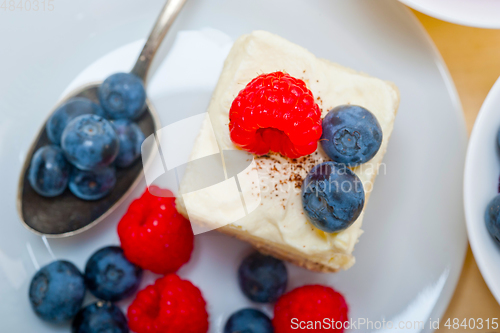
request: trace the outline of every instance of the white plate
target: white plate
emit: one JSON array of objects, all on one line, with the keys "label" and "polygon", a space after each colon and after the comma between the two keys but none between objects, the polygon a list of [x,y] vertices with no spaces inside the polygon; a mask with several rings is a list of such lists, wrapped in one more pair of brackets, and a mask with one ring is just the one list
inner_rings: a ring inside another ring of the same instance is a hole
[{"label": "white plate", "polygon": [[[379,176],[366,213],[363,234],[355,250],[357,263],[351,270],[334,274],[316,274],[289,265],[290,288],[314,282],[329,284],[344,294],[350,306],[352,319],[366,318],[372,321],[425,321],[425,329],[404,329],[405,332],[429,331],[428,320],[442,315],[454,290],[461,268],[466,248],[466,237],[461,206],[463,164],[466,142],[466,133],[459,102],[450,77],[428,37],[408,9],[394,1],[334,0],[310,1],[294,0],[256,1],[214,0],[190,0],[162,50],[163,55],[179,30],[197,30],[208,27],[222,31],[233,39],[255,29],[269,30],[307,48],[317,55],[396,83],[401,91],[401,104],[386,159],[386,173]],[[0,239],[0,331],[12,333],[38,332],[68,332],[68,326],[55,326],[44,323],[33,314],[28,304],[27,289],[37,265],[47,264],[54,257],[72,260],[82,269],[90,253],[103,246],[118,243],[115,227],[127,205],[120,208],[104,222],[83,234],[67,239],[49,239],[46,246],[43,239],[30,233],[20,223],[14,206],[18,174],[31,139],[48,112],[72,81],[87,68],[99,68],[94,61],[125,45],[127,55],[111,71],[130,64],[139,44],[135,43],[147,34],[163,2],[158,0],[141,3],[131,0],[79,1],[57,2],[53,13],[13,12],[1,14],[0,31],[10,31],[0,36],[1,53],[2,73],[0,77],[0,209],[2,213]],[[248,245],[215,232],[210,232],[196,237],[194,258],[178,272],[200,287],[208,301],[211,318],[211,333],[219,332],[228,316],[237,309],[251,305],[238,289],[235,273],[240,260],[250,249]],[[215,57],[206,69],[212,79],[203,78],[201,84],[161,87],[154,83],[162,74],[153,78],[149,92],[166,125],[172,118],[184,117],[180,108],[188,106],[203,112],[208,102],[222,59]],[[204,51],[190,56],[203,62]],[[128,199],[126,205],[141,192],[141,187]],[[143,284],[151,282],[154,277],[149,274]],[[197,83],[197,74],[190,74],[190,79]],[[262,308],[270,314],[271,306]],[[361,327],[360,332],[371,331]]]},{"label": "white plate", "polygon": [[500,1],[496,0],[399,0],[414,9],[436,18],[446,21],[462,25],[483,28],[500,29]]},{"label": "white plate", "polygon": [[486,208],[489,202],[498,194],[500,169],[500,157],[496,142],[498,132],[500,128],[500,77],[491,90],[482,106],[471,135],[467,153],[464,183],[464,203],[470,244],[481,272],[485,280],[496,299],[500,304],[500,249],[487,231],[484,219]]}]

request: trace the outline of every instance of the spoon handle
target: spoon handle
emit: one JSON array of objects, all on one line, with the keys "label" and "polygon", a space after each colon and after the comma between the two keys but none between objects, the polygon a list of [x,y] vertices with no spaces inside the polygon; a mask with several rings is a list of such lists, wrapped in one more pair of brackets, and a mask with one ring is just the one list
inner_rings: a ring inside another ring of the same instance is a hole
[{"label": "spoon handle", "polygon": [[139,77],[145,82],[152,61],[158,49],[166,34],[181,10],[187,0],[168,0],[161,12],[137,61],[131,73]]}]

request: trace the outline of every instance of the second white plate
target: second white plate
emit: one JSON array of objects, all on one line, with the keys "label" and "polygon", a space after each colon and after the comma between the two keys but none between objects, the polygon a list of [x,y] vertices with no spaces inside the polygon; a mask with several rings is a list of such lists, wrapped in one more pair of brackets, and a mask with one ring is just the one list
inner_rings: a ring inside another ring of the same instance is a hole
[{"label": "second white plate", "polygon": [[500,169],[500,158],[497,140],[498,132],[500,128],[500,115],[498,111],[500,107],[500,77],[490,91],[482,106],[471,134],[467,155],[464,182],[464,203],[467,221],[467,228],[471,247],[480,270],[486,282],[496,299],[500,304],[500,256],[500,248],[488,232],[485,222],[485,214],[488,204],[498,194]]}]

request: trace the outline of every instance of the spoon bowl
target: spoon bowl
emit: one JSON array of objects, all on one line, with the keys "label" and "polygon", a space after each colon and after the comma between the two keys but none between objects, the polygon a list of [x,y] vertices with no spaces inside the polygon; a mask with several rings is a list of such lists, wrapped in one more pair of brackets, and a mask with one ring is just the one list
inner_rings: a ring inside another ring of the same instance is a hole
[{"label": "spoon bowl", "polygon": [[[94,201],[86,201],[78,198],[72,194],[68,188],[59,196],[50,198],[41,196],[33,190],[28,180],[28,172],[33,155],[40,147],[52,144],[47,135],[44,123],[26,157],[21,173],[18,191],[18,212],[24,225],[32,232],[49,237],[66,237],[85,231],[103,220],[120,204],[127,195],[141,180],[143,167],[139,158],[129,168],[116,168],[116,184],[112,191],[102,199]],[[146,137],[158,130],[160,125],[159,117],[148,99],[145,112],[136,121]],[[69,99],[76,97],[84,97],[98,103],[97,90],[101,83],[90,83],[71,93],[54,108],[54,110]]]},{"label": "spoon bowl", "polygon": [[[80,199],[73,195],[68,188],[60,195],[56,197],[44,197],[35,192],[30,185],[28,178],[29,169],[33,155],[40,147],[52,144],[47,135],[45,128],[48,117],[30,147],[21,171],[18,187],[17,198],[17,209],[23,225],[36,234],[54,238],[71,236],[89,229],[103,220],[114,211],[143,178],[143,163],[145,168],[153,156],[142,156],[142,162],[139,158],[130,166],[126,168],[116,168],[116,184],[109,194],[99,200],[89,201]],[[155,54],[170,27],[187,0],[169,0],[163,8],[143,49],[131,73],[142,79],[145,85],[148,72]],[[136,122],[146,137],[160,130],[160,120],[151,102],[146,98],[146,109]],[[49,116],[61,105],[70,99],[76,97],[84,97],[99,104],[97,93],[98,89],[102,82],[95,82],[84,85],[70,93],[56,105]]]}]

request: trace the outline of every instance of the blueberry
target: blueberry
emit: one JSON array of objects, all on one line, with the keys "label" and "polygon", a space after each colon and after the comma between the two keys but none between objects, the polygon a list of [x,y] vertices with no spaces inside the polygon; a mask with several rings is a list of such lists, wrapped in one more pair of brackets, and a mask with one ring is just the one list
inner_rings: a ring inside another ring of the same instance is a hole
[{"label": "blueberry", "polygon": [[500,245],[500,193],[488,204],[485,214],[485,219],[486,227],[488,231],[495,241]]},{"label": "blueberry", "polygon": [[133,74],[127,73],[118,73],[110,76],[103,82],[98,91],[98,97],[108,119],[136,119],[144,112],[145,108],[146,92],[142,80]]},{"label": "blueberry", "polygon": [[125,316],[117,306],[109,302],[104,302],[100,301],[87,306],[80,311],[79,311],[72,324],[72,333],[128,333],[129,331],[127,320]]},{"label": "blueberry", "polygon": [[302,187],[302,202],[304,211],[307,217],[312,224],[319,229],[329,233],[338,232],[347,228],[359,217],[364,205],[365,196],[363,185],[357,175],[344,165],[333,162],[324,162],[314,167],[309,173],[303,182]]},{"label": "blueberry", "polygon": [[382,130],[375,116],[369,111],[363,107],[351,105],[342,105],[331,110],[325,117],[322,124],[323,128],[323,133],[320,141],[324,151],[333,161],[351,166],[362,164],[372,159],[378,151],[381,145],[383,136]]},{"label": "blueberry", "polygon": [[63,152],[59,147],[52,145],[39,148],[32,157],[30,168],[29,167],[28,179],[32,188],[39,194],[46,197],[53,197],[61,194],[66,189],[68,182],[71,167],[65,158]]},{"label": "blueberry", "polygon": [[118,155],[114,163],[119,167],[123,167],[122,168],[130,166],[140,155],[142,142],[144,141],[145,137],[143,133],[138,125],[128,120],[124,119],[120,119],[111,122],[118,136],[120,147]]},{"label": "blueberry", "polygon": [[98,200],[109,194],[116,184],[116,173],[114,167],[107,167],[93,171],[80,170],[74,167],[71,173],[69,183],[69,190],[77,197],[84,200]]},{"label": "blueberry", "polygon": [[63,133],[62,140],[62,147],[68,161],[81,170],[94,170],[108,166],[114,161],[119,151],[119,141],[117,135],[109,121],[97,115],[82,115],[72,120],[66,127]]},{"label": "blueberry", "polygon": [[101,107],[97,104],[86,98],[80,97],[75,97],[62,104],[56,110],[50,117],[46,124],[46,131],[49,138],[53,143],[59,145],[61,141],[62,133],[69,122],[76,117],[86,114],[93,114],[103,116],[104,113]]},{"label": "blueberry", "polygon": [[243,260],[238,271],[238,278],[240,287],[245,295],[252,301],[262,303],[275,302],[285,291],[287,286],[288,278],[286,267],[282,261],[272,257],[264,255],[258,252],[254,252]]},{"label": "blueberry", "polygon": [[32,307],[37,315],[48,322],[58,323],[66,321],[74,317],[81,307],[86,291],[84,278],[78,269],[70,262],[58,260],[43,267],[36,273],[31,282],[29,290],[29,299]]},{"label": "blueberry", "polygon": [[226,324],[224,328],[224,333],[273,333],[274,329],[271,321],[267,315],[260,311],[255,309],[248,309],[250,308],[240,310],[231,315]]},{"label": "blueberry", "polygon": [[110,246],[101,249],[94,253],[87,262],[85,270],[85,279],[88,289],[94,296],[107,301],[118,301],[132,295],[137,289],[141,280],[142,274],[142,269],[128,261],[125,257],[121,248],[116,246]]}]

